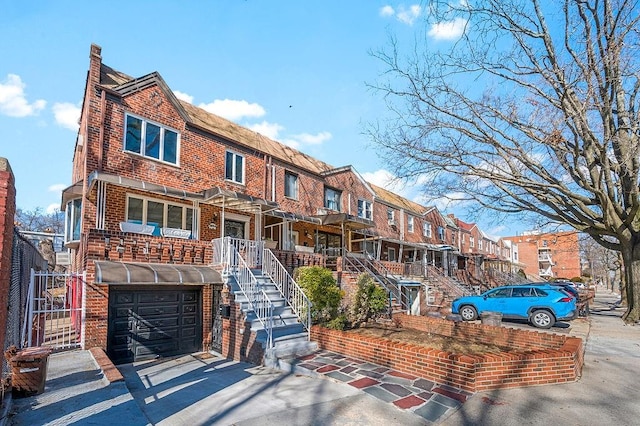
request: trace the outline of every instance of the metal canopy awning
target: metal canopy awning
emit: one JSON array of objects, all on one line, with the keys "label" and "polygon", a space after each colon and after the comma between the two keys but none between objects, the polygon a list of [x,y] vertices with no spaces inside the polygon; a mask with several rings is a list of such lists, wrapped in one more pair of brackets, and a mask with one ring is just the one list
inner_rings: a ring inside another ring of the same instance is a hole
[{"label": "metal canopy awning", "polygon": [[94,171],[89,175],[88,182],[89,191],[97,181],[101,181],[129,188],[133,189],[137,189],[153,193],[178,197],[179,198],[202,201],[202,194],[190,192],[179,189],[151,183],[143,181],[106,173],[97,171]]},{"label": "metal canopy awning", "polygon": [[306,222],[318,225],[322,225],[322,221],[319,217],[307,216],[299,214],[281,211],[282,210],[272,210],[267,212],[266,211],[266,215],[285,219],[290,221],[299,222],[299,221]]},{"label": "metal canopy awning", "polygon": [[[224,189],[219,187],[215,187],[199,192],[191,192],[180,189],[115,175],[102,172],[95,171],[90,174],[88,181],[89,191],[97,181],[101,181],[132,189],[136,189],[152,193],[177,197],[183,199],[201,202],[209,202],[215,205],[222,207],[244,211],[257,212],[261,212],[273,210],[278,208],[278,204],[273,202],[239,192]],[[71,192],[73,186],[64,191]],[[82,188],[80,185],[80,192]]]},{"label": "metal canopy awning", "polygon": [[204,202],[211,202],[222,207],[239,210],[246,211],[264,212],[274,210],[278,208],[278,203],[235,191],[228,190],[218,187],[213,187],[202,192],[202,197]]},{"label": "metal canopy awning", "polygon": [[368,228],[375,227],[375,223],[373,221],[363,218],[358,217],[344,213],[332,213],[324,215],[318,216],[321,220],[323,225],[339,225],[344,224],[347,228],[352,229],[363,229]]},{"label": "metal canopy awning", "polygon": [[77,182],[66,188],[62,192],[61,211],[65,211],[67,203],[71,200],[81,197],[82,195],[84,181],[82,180]]},{"label": "metal canopy awning", "polygon": [[100,284],[198,284],[223,283],[223,280],[219,272],[208,266],[197,265],[169,264],[136,263],[109,261],[95,261],[95,283]]}]

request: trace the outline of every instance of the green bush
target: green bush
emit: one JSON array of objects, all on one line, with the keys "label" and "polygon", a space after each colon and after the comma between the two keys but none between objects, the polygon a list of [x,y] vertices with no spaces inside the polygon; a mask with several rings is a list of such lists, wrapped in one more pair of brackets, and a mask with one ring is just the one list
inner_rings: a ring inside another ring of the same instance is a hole
[{"label": "green bush", "polygon": [[294,273],[294,279],[300,286],[312,304],[311,313],[312,322],[316,324],[325,324],[337,317],[340,304],[343,297],[344,293],[337,285],[331,271],[325,268],[315,266],[298,268]]},{"label": "green bush", "polygon": [[365,323],[369,320],[377,317],[382,313],[386,311],[388,306],[388,296],[386,291],[374,282],[372,277],[366,274],[361,274],[357,283],[357,291],[351,307],[349,319],[352,327],[357,327]]},{"label": "green bush", "polygon": [[348,329],[350,324],[346,315],[343,313],[328,322],[327,321],[326,327],[328,328],[342,331],[343,330]]}]

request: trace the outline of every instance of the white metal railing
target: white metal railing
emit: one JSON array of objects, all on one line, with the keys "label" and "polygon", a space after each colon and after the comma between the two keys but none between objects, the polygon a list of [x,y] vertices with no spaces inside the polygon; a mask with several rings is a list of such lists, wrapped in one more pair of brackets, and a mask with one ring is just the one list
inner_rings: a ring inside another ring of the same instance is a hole
[{"label": "white metal railing", "polygon": [[538,257],[539,262],[553,263],[552,262],[552,257],[550,253],[540,253],[539,252]]},{"label": "white metal railing", "polygon": [[[250,307],[254,312],[267,334],[267,349],[273,348],[273,318],[274,306],[268,296],[256,280],[255,276],[241,255],[238,255],[237,272],[235,276],[238,284],[241,290],[247,299]],[[232,246],[231,251],[237,253],[237,251]]]},{"label": "white metal railing", "polygon": [[24,347],[47,346],[57,350],[63,350],[84,347],[84,286],[85,280],[82,274],[48,272],[49,271],[36,271],[32,269],[27,297],[27,303],[21,338],[21,342]]},{"label": "white metal railing", "polygon": [[263,260],[262,269],[263,273],[270,277],[291,308],[307,331],[308,339],[310,339],[311,317],[311,303],[299,285],[293,279],[284,267],[276,257],[270,250],[265,248],[263,252]]},{"label": "white metal railing", "polygon": [[[289,306],[307,332],[307,338],[310,339],[311,317],[311,303],[302,290],[271,251],[264,246],[264,242],[225,237],[221,239],[213,240],[213,254],[214,264],[223,266],[223,273],[233,274],[245,295],[250,300],[249,294],[257,293],[258,283],[252,270],[260,268],[262,273],[270,278]],[[273,321],[273,306],[265,292],[260,289],[271,306],[271,312],[267,322],[266,312],[262,311],[258,314],[261,304],[257,308],[252,306],[268,334],[272,337]],[[262,304],[266,303],[263,299]]]}]

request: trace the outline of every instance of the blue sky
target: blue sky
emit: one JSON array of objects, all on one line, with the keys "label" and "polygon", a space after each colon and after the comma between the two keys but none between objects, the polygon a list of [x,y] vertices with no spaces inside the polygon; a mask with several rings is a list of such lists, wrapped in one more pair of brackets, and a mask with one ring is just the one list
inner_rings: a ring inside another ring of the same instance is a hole
[{"label": "blue sky", "polygon": [[[389,33],[410,41],[423,26],[424,9],[419,4],[369,0],[333,1],[260,0],[174,1],[112,1],[107,3],[86,1],[0,1],[0,156],[8,158],[16,178],[18,208],[26,210],[59,208],[61,190],[71,183],[71,164],[91,42],[102,47],[103,63],[135,77],[158,71],[179,97],[338,167],[351,164],[368,180],[420,202],[420,194],[411,186],[389,187],[390,175],[363,134],[365,123],[384,117],[386,108],[379,95],[367,89],[366,82],[373,83],[382,70],[382,64],[368,52],[387,46]],[[433,23],[427,30],[429,43],[451,43],[459,34],[462,22]],[[490,235],[516,235],[520,227],[504,225],[480,225]],[[455,213],[465,221],[463,212]]]}]

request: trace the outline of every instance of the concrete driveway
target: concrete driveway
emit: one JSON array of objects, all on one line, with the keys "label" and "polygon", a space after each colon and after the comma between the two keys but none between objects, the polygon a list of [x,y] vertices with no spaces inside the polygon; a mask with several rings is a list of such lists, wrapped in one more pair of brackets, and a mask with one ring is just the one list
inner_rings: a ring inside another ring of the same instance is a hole
[{"label": "concrete driveway", "polygon": [[426,420],[416,415],[380,401],[351,386],[325,379],[285,373],[250,364],[231,361],[207,353],[180,357],[175,359],[128,364],[119,366],[130,392],[152,425],[262,425],[266,424],[301,425],[387,425],[391,424],[424,425]]}]

